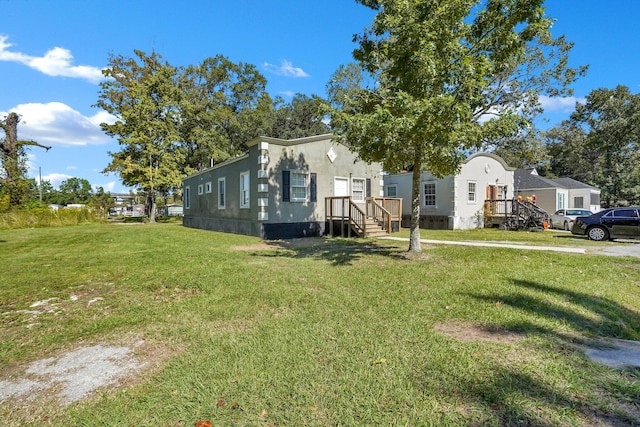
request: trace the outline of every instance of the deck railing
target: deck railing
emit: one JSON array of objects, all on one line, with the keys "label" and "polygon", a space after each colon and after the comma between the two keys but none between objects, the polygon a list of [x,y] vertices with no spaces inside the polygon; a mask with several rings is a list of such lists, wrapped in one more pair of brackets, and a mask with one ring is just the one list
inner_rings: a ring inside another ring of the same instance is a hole
[{"label": "deck railing", "polygon": [[348,231],[350,237],[352,229],[359,235],[366,235],[367,231],[367,219],[371,219],[382,226],[382,227],[389,234],[392,229],[392,221],[401,221],[402,213],[402,199],[398,198],[374,198],[370,197],[365,200],[364,210],[357,205],[348,195],[341,197],[327,197],[325,200],[325,211],[327,219],[329,222],[329,232],[333,235],[334,222],[338,221],[343,232],[346,224]]}]

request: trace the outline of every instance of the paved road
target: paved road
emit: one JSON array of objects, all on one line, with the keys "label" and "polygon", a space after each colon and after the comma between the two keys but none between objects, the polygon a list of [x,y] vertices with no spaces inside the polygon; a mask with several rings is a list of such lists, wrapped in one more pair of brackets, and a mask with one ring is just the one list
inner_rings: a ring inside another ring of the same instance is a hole
[{"label": "paved road", "polygon": [[[421,243],[432,244],[455,245],[485,247],[492,247],[507,248],[556,252],[583,254],[598,254],[614,256],[631,256],[640,258],[640,241],[625,241],[615,242],[616,246],[600,247],[587,247],[545,246],[538,246],[515,242],[509,243],[474,241],[451,241],[437,240],[421,239]],[[383,237],[383,239],[403,241],[409,241],[409,238],[393,237]]]}]

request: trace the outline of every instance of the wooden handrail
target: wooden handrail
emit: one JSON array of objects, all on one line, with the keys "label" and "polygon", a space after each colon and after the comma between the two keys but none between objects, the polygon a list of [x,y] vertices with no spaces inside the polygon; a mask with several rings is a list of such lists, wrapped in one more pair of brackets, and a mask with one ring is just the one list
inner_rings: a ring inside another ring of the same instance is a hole
[{"label": "wooden handrail", "polygon": [[366,235],[367,231],[367,219],[371,218],[381,225],[384,230],[389,233],[392,231],[392,221],[400,221],[402,217],[402,199],[398,198],[376,198],[370,197],[365,200],[365,205],[364,210],[354,203],[350,196],[342,196],[338,197],[329,197],[325,198],[325,213],[326,217],[329,222],[329,230],[330,234],[334,235],[334,221],[340,221],[340,226],[343,231],[347,225],[349,237],[352,229],[359,234]]},{"label": "wooden handrail", "polygon": [[374,198],[368,198],[366,206],[367,208],[367,216],[372,217],[376,221],[382,224],[383,229],[387,231],[387,232],[391,232],[391,216],[390,212],[386,209]]}]

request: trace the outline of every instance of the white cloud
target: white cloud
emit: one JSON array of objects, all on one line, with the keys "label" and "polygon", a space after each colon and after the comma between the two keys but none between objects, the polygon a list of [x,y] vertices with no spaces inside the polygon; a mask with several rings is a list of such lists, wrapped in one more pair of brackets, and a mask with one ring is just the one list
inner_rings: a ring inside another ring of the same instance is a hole
[{"label": "white cloud", "polygon": [[105,184],[99,185],[95,185],[93,186],[93,190],[96,191],[98,187],[102,187],[104,192],[114,192],[115,184],[117,183],[114,181],[112,181]]},{"label": "white cloud", "polygon": [[52,174],[44,175],[42,176],[42,180],[45,181],[49,181],[54,188],[58,189],[62,181],[69,180],[67,179],[73,178],[73,176],[57,173],[50,173]]},{"label": "white cloud", "polygon": [[291,61],[283,60],[280,66],[279,66],[265,62],[262,67],[267,71],[280,76],[296,78],[305,77],[309,77],[309,75],[302,69],[298,67],[294,67]]},{"label": "white cloud", "polygon": [[294,96],[296,94],[292,91],[282,91],[278,93],[286,97],[288,97],[290,98]]},{"label": "white cloud", "polygon": [[6,50],[13,45],[7,42],[8,37],[0,34],[0,61],[18,62],[49,76],[59,76],[84,79],[93,83],[97,83],[104,79],[100,68],[89,66],[73,66],[73,56],[69,50],[61,47],[55,47],[46,52],[44,56],[40,57],[35,57],[23,53]]},{"label": "white cloud", "polygon": [[[44,145],[75,146],[97,145],[107,143],[111,140],[101,129],[99,124],[103,122],[112,123],[117,119],[102,110],[93,116],[87,117],[63,103],[57,102],[52,102],[47,104],[35,103],[21,104],[11,110],[21,116],[21,121],[18,128],[19,139],[33,140]],[[7,113],[0,113],[1,117]]]},{"label": "white cloud", "polygon": [[575,110],[575,106],[577,102],[581,103],[585,103],[585,98],[567,97],[550,97],[542,95],[538,97],[541,107],[547,112],[572,112]]}]

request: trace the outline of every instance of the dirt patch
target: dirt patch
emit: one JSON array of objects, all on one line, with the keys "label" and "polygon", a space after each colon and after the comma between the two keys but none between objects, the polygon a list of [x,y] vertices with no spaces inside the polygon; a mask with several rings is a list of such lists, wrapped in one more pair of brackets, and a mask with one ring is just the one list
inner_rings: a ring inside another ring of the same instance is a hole
[{"label": "dirt patch", "polygon": [[[577,346],[585,355],[593,361],[611,367],[620,369],[631,368],[640,368],[640,342],[627,340],[602,338],[595,340],[582,340],[583,343]],[[454,338],[464,342],[490,342],[514,344],[525,338],[525,334],[495,327],[461,323],[447,323],[434,325],[435,331]]]},{"label": "dirt patch", "polygon": [[260,242],[252,245],[234,246],[232,248],[233,250],[242,251],[256,251],[282,249],[294,249],[305,248],[314,249],[322,247],[332,246],[334,244],[330,241],[316,236],[311,238],[302,238],[283,240],[276,240]]},{"label": "dirt patch", "polygon": [[174,353],[149,343],[142,337],[126,339],[130,342],[124,345],[109,343],[99,343],[78,347],[55,356],[36,360],[26,365],[12,367],[11,372],[0,372],[0,403],[11,409],[12,418],[27,419],[49,405],[61,407],[92,397],[95,393],[134,383],[145,373],[158,369],[162,361]]},{"label": "dirt patch", "polygon": [[433,327],[435,331],[464,342],[486,342],[507,343],[511,344],[516,343],[525,338],[524,334],[499,328],[483,326],[474,324],[451,323],[445,324],[437,324]]}]

